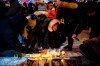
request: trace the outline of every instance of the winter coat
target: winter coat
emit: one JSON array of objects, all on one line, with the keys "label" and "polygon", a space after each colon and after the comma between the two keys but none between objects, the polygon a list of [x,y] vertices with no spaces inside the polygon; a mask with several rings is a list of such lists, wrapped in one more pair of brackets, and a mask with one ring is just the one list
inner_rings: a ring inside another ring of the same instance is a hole
[{"label": "winter coat", "polygon": [[[20,43],[18,39],[18,36],[21,31],[26,24],[27,23],[27,19],[21,14],[21,10],[19,9],[22,8],[18,6],[20,6],[18,2],[16,0],[12,5],[8,11],[6,17],[7,15],[7,19],[6,19],[1,22],[0,23],[0,41],[1,45],[0,48],[0,52],[2,52],[6,50],[13,50],[24,53],[32,53],[33,51],[34,50],[23,47]],[[14,10],[13,12],[11,11]]]}]

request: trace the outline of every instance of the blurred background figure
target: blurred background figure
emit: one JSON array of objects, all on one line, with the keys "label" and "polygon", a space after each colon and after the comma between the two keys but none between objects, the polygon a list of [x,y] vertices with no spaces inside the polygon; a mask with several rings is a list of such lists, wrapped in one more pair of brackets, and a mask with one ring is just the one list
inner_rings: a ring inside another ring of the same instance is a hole
[{"label": "blurred background figure", "polygon": [[25,1],[22,5],[22,12],[26,17],[28,13],[28,7],[26,2]]},{"label": "blurred background figure", "polygon": [[28,14],[35,14],[33,13],[37,10],[37,6],[34,5],[36,4],[30,3],[28,5]]},{"label": "blurred background figure", "polygon": [[97,28],[100,28],[100,23],[99,25],[100,18],[99,17],[100,15],[98,11],[99,9],[98,5],[96,1],[89,1],[85,4],[89,7],[85,7],[87,8],[87,20],[88,24],[91,29],[91,31],[89,35],[90,35],[89,38],[98,37],[99,37],[100,33],[100,30]]},{"label": "blurred background figure", "polygon": [[49,1],[51,2],[48,2],[47,6],[48,16],[48,21],[52,21],[51,20],[56,18],[56,11],[54,7],[53,2]]}]

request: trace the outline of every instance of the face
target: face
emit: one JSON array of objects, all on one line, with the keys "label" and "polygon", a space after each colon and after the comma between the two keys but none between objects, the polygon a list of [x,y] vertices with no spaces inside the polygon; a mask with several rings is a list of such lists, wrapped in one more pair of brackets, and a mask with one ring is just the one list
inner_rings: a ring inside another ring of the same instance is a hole
[{"label": "face", "polygon": [[35,9],[35,6],[33,5],[32,4],[32,8]]},{"label": "face", "polygon": [[54,4],[48,4],[48,8],[51,9],[52,9],[53,5]]},{"label": "face", "polygon": [[58,24],[56,24],[52,27],[53,31],[56,31],[58,28]]}]

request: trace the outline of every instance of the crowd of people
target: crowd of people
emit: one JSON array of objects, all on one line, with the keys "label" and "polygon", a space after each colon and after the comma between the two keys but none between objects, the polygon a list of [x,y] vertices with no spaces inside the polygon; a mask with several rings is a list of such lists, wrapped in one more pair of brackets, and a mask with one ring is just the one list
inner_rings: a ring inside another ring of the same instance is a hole
[{"label": "crowd of people", "polygon": [[[0,56],[6,56],[6,54],[4,54],[6,50],[12,50],[24,53],[34,53],[34,52],[39,50],[40,49],[50,49],[48,48],[55,49],[53,48],[59,49],[62,44],[66,41],[66,37],[68,37],[68,45],[63,48],[67,50],[68,51],[72,51],[73,44],[73,40],[76,39],[78,40],[77,36],[82,30],[91,28],[91,31],[89,35],[89,40],[95,38],[96,41],[97,39],[99,44],[100,39],[99,41],[100,29],[99,31],[100,26],[99,21],[100,21],[99,16],[100,18],[100,3],[95,1],[81,2],[77,2],[74,0],[63,0],[52,3],[51,1],[47,3],[41,2],[36,2],[35,4],[31,3],[27,4],[29,3],[18,4],[20,3],[16,0],[11,0],[9,1],[10,5],[6,5],[5,6],[6,2],[5,0],[4,1],[0,1],[0,45],[1,43],[0,50]],[[80,47],[81,51],[83,51],[83,55],[84,54],[89,52],[85,52],[88,48],[84,46],[86,46],[94,46],[93,44],[95,44],[95,42],[92,43],[92,45],[90,44],[87,45],[87,42],[89,43],[88,41],[86,42],[85,40],[85,44],[83,41],[83,43]],[[22,39],[21,41],[18,39],[19,35],[20,35]],[[100,52],[98,52],[97,52],[98,57],[100,54]],[[97,43],[98,47],[99,48],[100,48],[100,45],[98,44]],[[37,47],[35,46],[36,44],[37,46]],[[98,51],[100,50],[98,48]],[[94,49],[95,51],[94,47],[93,48]],[[83,49],[84,47],[84,51]]]}]

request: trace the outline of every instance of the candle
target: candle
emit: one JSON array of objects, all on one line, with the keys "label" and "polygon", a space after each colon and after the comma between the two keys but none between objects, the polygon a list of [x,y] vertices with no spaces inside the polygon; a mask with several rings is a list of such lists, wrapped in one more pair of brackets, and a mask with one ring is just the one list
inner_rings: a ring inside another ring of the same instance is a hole
[{"label": "candle", "polygon": [[61,54],[64,55],[65,53],[65,51],[62,51]]},{"label": "candle", "polygon": [[49,66],[52,66],[52,58],[48,58],[49,64]]},{"label": "candle", "polygon": [[61,63],[62,61],[63,66],[66,66],[65,60],[63,59],[61,59]]}]

